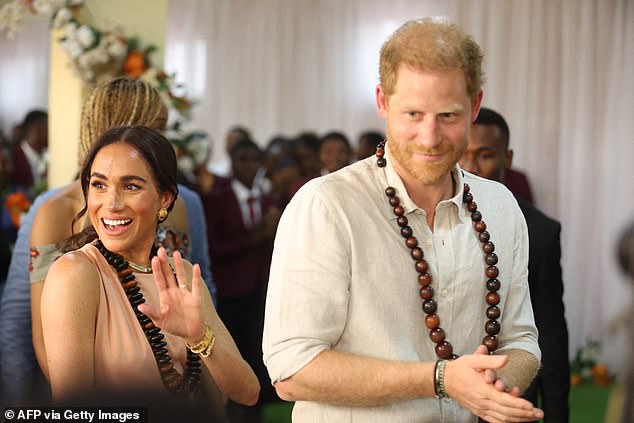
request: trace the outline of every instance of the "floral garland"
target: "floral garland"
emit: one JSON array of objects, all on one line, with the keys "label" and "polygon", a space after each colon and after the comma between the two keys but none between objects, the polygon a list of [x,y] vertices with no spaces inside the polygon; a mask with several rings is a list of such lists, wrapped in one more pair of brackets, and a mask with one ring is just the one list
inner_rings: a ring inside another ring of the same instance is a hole
[{"label": "floral garland", "polygon": [[120,76],[125,76],[147,80],[157,89],[172,111],[176,111],[176,116],[172,115],[171,123],[168,129],[168,137],[173,144],[187,153],[192,149],[198,151],[198,146],[189,146],[190,140],[200,144],[201,138],[208,144],[207,135],[199,131],[187,134],[183,132],[183,122],[191,120],[191,112],[194,102],[181,93],[185,91],[184,86],[176,82],[174,74],[170,74],[152,64],[151,55],[157,48],[152,45],[144,45],[135,37],[126,37],[122,26],[114,25],[101,29],[87,22],[84,0],[11,0],[0,7],[0,32],[5,31],[9,39],[14,38],[18,32],[24,16],[28,14],[50,17],[52,28],[62,33],[59,39],[60,46],[68,53],[69,63],[74,73],[85,83],[91,85]]}]

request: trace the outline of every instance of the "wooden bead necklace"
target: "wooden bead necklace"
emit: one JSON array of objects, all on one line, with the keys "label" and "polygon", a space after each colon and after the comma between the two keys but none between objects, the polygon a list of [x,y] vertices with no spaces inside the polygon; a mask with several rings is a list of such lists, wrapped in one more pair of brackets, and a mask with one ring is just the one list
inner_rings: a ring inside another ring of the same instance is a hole
[{"label": "wooden bead necklace", "polygon": [[196,391],[199,383],[201,370],[200,356],[187,349],[187,359],[184,373],[182,377],[175,368],[171,357],[167,349],[167,345],[159,327],[155,326],[151,319],[138,310],[138,305],[145,302],[144,298],[129,262],[125,260],[122,256],[107,249],[99,239],[94,245],[109,263],[116,271],[120,281],[137,319],[150,345],[160,372],[161,378],[166,389],[174,395],[185,396]]},{"label": "wooden bead necklace", "polygon": [[[437,313],[437,304],[433,297],[433,289],[430,285],[432,281],[431,276],[428,272],[429,266],[423,256],[423,251],[418,245],[418,240],[413,235],[413,229],[408,225],[408,221],[395,188],[388,186],[385,191],[389,203],[393,208],[393,212],[397,217],[397,222],[407,247],[411,250],[410,254],[414,261],[416,270],[419,274],[418,281],[421,286],[419,292],[423,301],[422,308],[426,314],[425,325],[430,330],[429,337],[435,344],[435,352],[440,359],[454,359],[458,357],[453,351],[453,346],[447,341],[445,332],[440,326],[440,319]],[[495,248],[488,231],[471,193],[469,185],[464,183],[463,202],[471,215],[475,231],[482,246],[485,262],[487,266],[485,270],[487,293],[485,299],[487,304],[485,330],[486,334],[481,343],[486,346],[489,352],[495,351],[498,347],[499,343],[497,335],[500,330],[500,324],[497,320],[501,313],[499,306],[500,296],[497,292],[500,288],[500,282],[497,278],[499,271],[497,267],[498,257],[494,252]],[[381,141],[376,148],[377,166],[381,168],[385,167],[387,163],[385,157],[385,141]]]}]

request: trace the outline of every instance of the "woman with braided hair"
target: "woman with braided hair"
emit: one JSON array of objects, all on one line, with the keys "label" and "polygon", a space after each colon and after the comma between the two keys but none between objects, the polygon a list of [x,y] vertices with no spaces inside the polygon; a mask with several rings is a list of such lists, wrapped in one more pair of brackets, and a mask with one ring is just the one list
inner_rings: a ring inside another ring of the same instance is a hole
[{"label": "woman with braided hair", "polygon": [[[152,393],[165,391],[186,399],[199,392],[198,386],[213,379],[222,392],[234,401],[249,405],[256,404],[260,386],[252,370],[242,358],[230,335],[216,312],[201,275],[200,267],[184,260],[178,251],[173,252],[173,265],[168,259],[165,248],[153,245],[158,224],[166,219],[178,195],[176,180],[176,156],[169,142],[157,131],[141,126],[121,126],[106,131],[87,154],[79,178],[85,204],[73,221],[86,216],[93,229],[70,237],[64,245],[82,246],[63,255],[50,267],[43,289],[41,305],[42,325],[52,392],[54,400],[67,399],[85,391],[112,392],[141,390]],[[212,402],[215,397],[203,388],[200,395]]]},{"label": "woman with braided hair", "polygon": [[[11,395],[10,399],[19,402],[38,396],[47,396],[43,374],[47,376],[47,364],[42,335],[40,316],[40,301],[44,278],[52,262],[62,254],[58,243],[71,235],[84,229],[87,224],[86,218],[70,223],[84,205],[80,181],[76,180],[65,186],[46,192],[37,199],[22,222],[14,251],[0,310],[0,351],[2,384]],[[158,92],[146,81],[117,78],[98,85],[86,101],[82,110],[78,156],[79,166],[98,137],[111,127],[123,125],[142,125],[160,130],[166,128],[167,110]],[[181,240],[188,241],[189,222],[197,229],[191,232],[191,243],[180,241],[179,245],[191,245],[191,256],[189,249],[181,252],[193,261],[200,264],[204,278],[213,297],[216,291],[211,275],[206,236],[199,236],[200,230],[204,235],[204,214],[199,197],[192,191],[179,185],[180,195],[167,219],[160,227],[181,236]]]}]

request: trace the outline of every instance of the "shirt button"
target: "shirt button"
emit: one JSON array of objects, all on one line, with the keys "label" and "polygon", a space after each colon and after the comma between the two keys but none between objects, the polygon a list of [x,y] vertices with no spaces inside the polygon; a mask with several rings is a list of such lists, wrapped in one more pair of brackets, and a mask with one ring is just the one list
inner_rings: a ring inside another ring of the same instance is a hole
[{"label": "shirt button", "polygon": [[443,289],[441,292],[441,296],[444,297],[448,295],[448,291],[447,289]]},{"label": "shirt button", "polygon": [[432,239],[426,239],[426,241],[425,241],[428,246],[432,246],[433,244],[433,243]]}]

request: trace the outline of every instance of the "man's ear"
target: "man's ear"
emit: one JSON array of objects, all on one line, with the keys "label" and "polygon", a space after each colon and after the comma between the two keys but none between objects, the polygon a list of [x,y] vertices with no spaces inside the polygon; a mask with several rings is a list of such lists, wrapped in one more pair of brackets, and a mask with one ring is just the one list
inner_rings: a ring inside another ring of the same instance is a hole
[{"label": "man's ear", "polygon": [[513,151],[512,149],[508,149],[506,152],[505,157],[505,169],[509,169],[512,167],[513,157]]},{"label": "man's ear", "polygon": [[375,92],[377,109],[379,114],[382,118],[387,118],[387,110],[388,108],[387,103],[388,99],[383,88],[381,84],[378,84]]},{"label": "man's ear", "polygon": [[480,88],[474,99],[472,111],[472,115],[471,122],[473,123],[476,119],[479,113],[483,97],[483,90],[484,89]]}]

